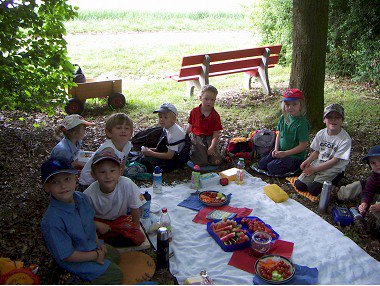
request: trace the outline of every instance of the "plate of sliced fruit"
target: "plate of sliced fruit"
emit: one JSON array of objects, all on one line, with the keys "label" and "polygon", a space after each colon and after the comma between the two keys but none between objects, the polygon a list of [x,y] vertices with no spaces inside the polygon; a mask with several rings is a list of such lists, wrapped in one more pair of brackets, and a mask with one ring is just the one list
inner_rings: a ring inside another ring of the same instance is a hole
[{"label": "plate of sliced fruit", "polygon": [[278,255],[266,255],[257,260],[254,267],[257,275],[263,280],[268,283],[273,284],[282,284],[290,281],[294,277],[295,273],[295,268],[293,264],[290,260],[285,257]]},{"label": "plate of sliced fruit", "polygon": [[206,205],[207,206],[221,206],[227,203],[228,200],[226,195],[223,193],[216,191],[206,190],[208,191],[203,191],[198,194],[199,201]]}]

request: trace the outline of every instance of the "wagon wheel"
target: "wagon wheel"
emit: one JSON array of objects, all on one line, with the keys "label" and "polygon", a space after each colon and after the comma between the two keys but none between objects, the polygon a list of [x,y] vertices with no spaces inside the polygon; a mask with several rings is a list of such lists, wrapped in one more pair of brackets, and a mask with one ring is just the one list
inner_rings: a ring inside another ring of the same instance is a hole
[{"label": "wagon wheel", "polygon": [[125,106],[126,102],[125,98],[123,94],[119,93],[116,92],[116,93],[111,94],[108,99],[108,103],[109,107],[114,108],[116,109],[121,108]]},{"label": "wagon wheel", "polygon": [[71,98],[73,99],[70,99],[65,107],[65,109],[66,113],[70,115],[71,114],[81,114],[84,110],[84,103],[80,100],[75,98]]}]

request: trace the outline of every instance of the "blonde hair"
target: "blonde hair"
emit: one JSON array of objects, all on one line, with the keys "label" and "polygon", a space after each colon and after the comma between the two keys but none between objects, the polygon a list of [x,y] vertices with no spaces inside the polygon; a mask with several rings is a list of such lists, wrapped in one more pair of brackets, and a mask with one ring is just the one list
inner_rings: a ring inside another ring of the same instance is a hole
[{"label": "blonde hair", "polygon": [[201,90],[201,96],[207,91],[209,91],[215,94],[216,95],[218,94],[218,90],[213,86],[208,84],[209,85],[204,85]]},{"label": "blonde hair", "polygon": [[118,113],[110,115],[106,121],[105,127],[106,131],[111,132],[114,127],[118,125],[126,124],[128,126],[133,130],[133,121],[124,113]]},{"label": "blonde hair", "polygon": [[[290,123],[288,115],[285,110],[285,102],[283,101],[281,101],[281,107],[282,113],[284,116],[285,121],[288,125]],[[302,99],[296,99],[300,101],[301,108],[300,113],[301,115],[305,116],[306,114],[306,104],[304,100]]]}]

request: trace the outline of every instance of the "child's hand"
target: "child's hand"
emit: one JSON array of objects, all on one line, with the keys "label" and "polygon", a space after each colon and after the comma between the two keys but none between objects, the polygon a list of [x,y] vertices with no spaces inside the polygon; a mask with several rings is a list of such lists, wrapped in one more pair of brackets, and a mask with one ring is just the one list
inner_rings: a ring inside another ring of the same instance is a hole
[{"label": "child's hand", "polygon": [[97,250],[97,257],[95,261],[97,263],[103,265],[104,263],[104,259],[106,252],[105,247],[103,247]]},{"label": "child's hand", "polygon": [[360,213],[361,214],[363,215],[364,214],[366,210],[368,205],[366,204],[368,203],[363,202],[359,205],[358,209]]},{"label": "child's hand", "polygon": [[145,149],[140,152],[145,156],[151,156],[153,152],[150,148],[145,147]]},{"label": "child's hand", "polygon": [[276,158],[276,154],[278,151],[277,150],[273,150],[271,154],[272,157],[275,158]]},{"label": "child's hand", "polygon": [[213,148],[210,146],[207,151],[208,156],[212,156],[215,155],[215,148]]},{"label": "child's hand", "polygon": [[306,167],[303,171],[303,173],[307,175],[308,176],[309,176],[315,173],[315,171],[314,167],[310,166]]},{"label": "child's hand", "polygon": [[303,161],[305,162],[302,162],[300,166],[301,170],[304,170],[310,166],[310,165],[307,161]]},{"label": "child's hand", "polygon": [[286,155],[285,151],[273,151],[275,152],[273,157],[278,158],[282,158],[286,157]]},{"label": "child's hand", "polygon": [[111,230],[111,227],[108,225],[104,223],[100,224],[98,224],[98,231],[100,234],[104,234]]},{"label": "child's hand", "polygon": [[375,213],[380,212],[380,203],[376,203],[374,204],[369,207],[369,211],[372,213]]}]

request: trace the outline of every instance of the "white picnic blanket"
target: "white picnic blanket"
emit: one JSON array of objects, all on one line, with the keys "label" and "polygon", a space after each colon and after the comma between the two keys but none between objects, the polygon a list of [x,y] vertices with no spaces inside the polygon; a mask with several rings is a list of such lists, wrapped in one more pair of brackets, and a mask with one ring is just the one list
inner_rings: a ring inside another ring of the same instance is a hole
[{"label": "white picnic blanket", "polygon": [[[237,185],[233,182],[227,186],[215,185],[206,189],[221,191],[226,194],[232,193],[231,201],[229,205],[235,207],[246,207],[254,209],[250,215],[259,217],[273,228],[280,235],[280,239],[294,243],[294,250],[291,259],[294,263],[311,267],[316,267],[319,271],[319,284],[380,284],[380,263],[365,252],[359,246],[333,226],[305,207],[294,200],[289,199],[285,202],[276,204],[263,193],[265,182],[246,173],[246,179],[244,185]],[[252,284],[253,275],[249,273],[228,265],[233,252],[224,252],[208,233],[205,225],[191,222],[197,212],[177,205],[189,196],[192,191],[189,183],[168,187],[163,187],[163,194],[154,194],[151,188],[146,188],[152,195],[152,202],[156,203],[163,207],[167,207],[172,221],[173,241],[170,246],[175,255],[170,258],[170,270],[181,285],[189,277],[197,276],[201,270],[206,269],[215,284]],[[152,243],[156,245],[156,236],[150,236]]]}]

